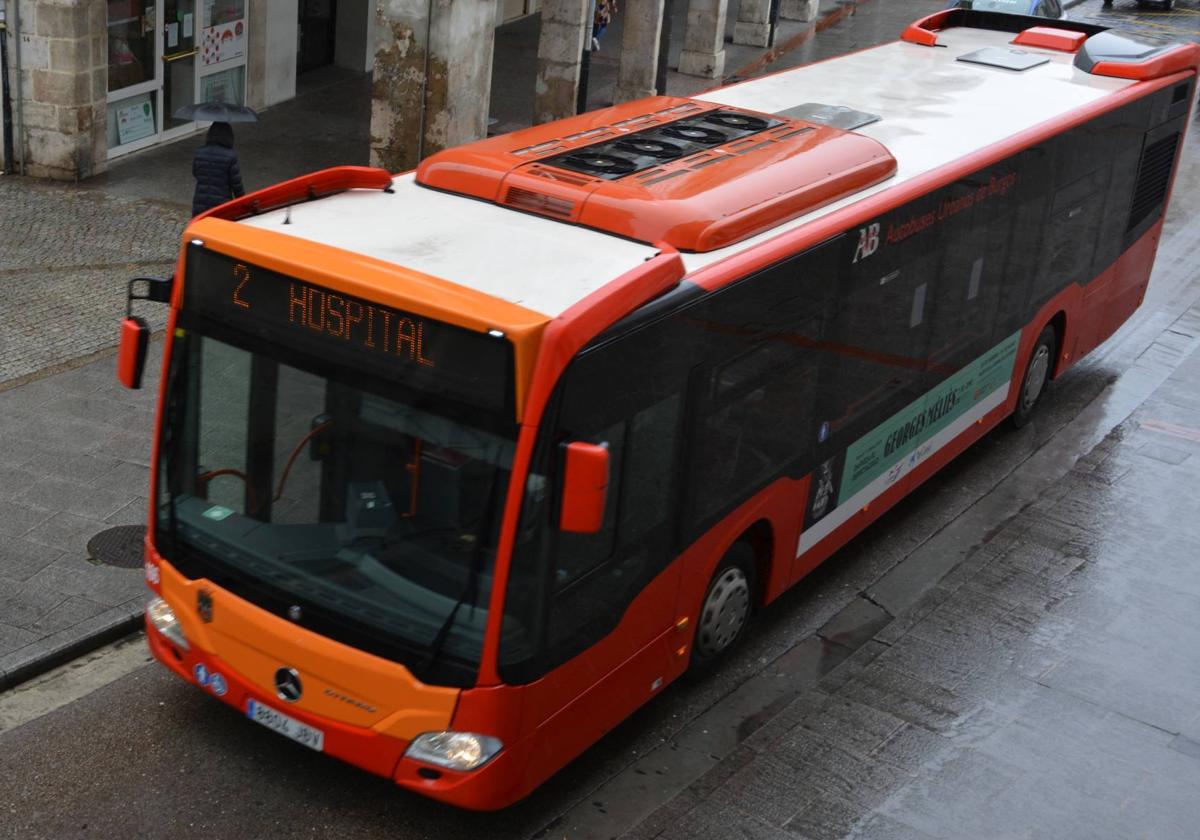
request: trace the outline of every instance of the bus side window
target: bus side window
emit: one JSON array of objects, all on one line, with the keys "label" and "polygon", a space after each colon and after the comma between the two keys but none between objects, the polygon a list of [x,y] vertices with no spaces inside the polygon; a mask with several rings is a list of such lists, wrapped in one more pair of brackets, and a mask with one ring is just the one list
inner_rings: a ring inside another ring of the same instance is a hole
[{"label": "bus side window", "polygon": [[621,463],[611,471],[604,529],[600,534],[559,533],[554,558],[554,592],[550,609],[548,636],[554,659],[559,661],[596,642],[615,627],[634,596],[670,561],[669,530],[674,470],[675,442],[681,396],[676,394],[634,413],[629,419],[606,429],[610,450],[610,464]]},{"label": "bus side window", "polygon": [[609,491],[601,530],[595,533],[581,533],[559,532],[553,575],[553,586],[556,593],[585,575],[607,560],[612,555],[616,528],[618,501],[615,489],[621,487],[622,463],[625,453],[625,435],[626,423],[622,421],[611,425],[596,434],[583,438],[586,442],[609,445]]},{"label": "bus side window", "polygon": [[[1013,217],[1007,195],[992,194],[986,197],[977,206],[959,213],[947,221],[945,248],[937,278],[930,293],[931,309],[926,371],[928,375],[924,387],[928,389],[971,362],[990,347],[1002,280],[1001,271]],[[954,185],[969,195],[990,183],[997,183],[1007,170],[985,172]]]},{"label": "bus side window", "polygon": [[817,353],[810,346],[819,326],[815,318],[766,339],[747,353],[701,374],[696,427],[693,440],[690,518],[695,522],[704,521],[750,495],[806,453],[812,437],[817,380]]},{"label": "bus side window", "polygon": [[928,282],[937,275],[940,242],[923,240],[917,234],[917,247],[904,243],[900,259],[890,265],[870,262],[844,278],[845,287],[831,331],[831,346],[835,356],[836,377],[831,420],[837,446],[847,446],[922,394],[930,307]]},{"label": "bus side window", "polygon": [[619,488],[620,496],[618,538],[622,546],[630,546],[651,535],[667,519],[672,501],[671,497],[678,440],[677,429],[682,400],[681,394],[675,393],[665,399],[638,412],[629,420],[626,447],[627,473]]},{"label": "bus side window", "polygon": [[1084,280],[1088,276],[1097,247],[1108,184],[1110,165],[1105,164],[1058,190],[1052,198],[1042,262],[1033,293],[1033,303],[1039,305],[1070,284]]}]

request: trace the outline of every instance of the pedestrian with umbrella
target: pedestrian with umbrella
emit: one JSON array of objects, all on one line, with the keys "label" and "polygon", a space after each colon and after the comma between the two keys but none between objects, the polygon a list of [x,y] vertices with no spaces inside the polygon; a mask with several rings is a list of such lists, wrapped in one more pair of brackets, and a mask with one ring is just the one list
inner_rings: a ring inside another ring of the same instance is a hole
[{"label": "pedestrian with umbrella", "polygon": [[175,118],[199,121],[211,119],[212,123],[207,133],[205,144],[196,149],[193,158],[192,171],[196,181],[192,205],[193,217],[244,194],[244,189],[237,155],[234,149],[232,122],[253,122],[257,120],[256,112],[249,108],[217,102],[206,102],[183,107],[175,113]]}]

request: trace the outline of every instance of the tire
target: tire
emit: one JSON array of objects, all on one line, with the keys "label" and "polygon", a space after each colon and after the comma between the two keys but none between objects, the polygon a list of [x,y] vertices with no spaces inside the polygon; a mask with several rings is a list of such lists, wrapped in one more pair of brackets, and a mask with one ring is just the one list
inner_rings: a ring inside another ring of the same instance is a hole
[{"label": "tire", "polygon": [[753,614],[755,585],[755,553],[746,543],[736,543],[728,552],[719,565],[708,585],[697,618],[689,668],[694,672],[703,672],[726,657],[742,638]]},{"label": "tire", "polygon": [[1012,424],[1019,429],[1028,423],[1038,402],[1045,390],[1057,351],[1057,337],[1053,326],[1046,326],[1040,334],[1033,348],[1022,380],[1017,402],[1012,418]]}]

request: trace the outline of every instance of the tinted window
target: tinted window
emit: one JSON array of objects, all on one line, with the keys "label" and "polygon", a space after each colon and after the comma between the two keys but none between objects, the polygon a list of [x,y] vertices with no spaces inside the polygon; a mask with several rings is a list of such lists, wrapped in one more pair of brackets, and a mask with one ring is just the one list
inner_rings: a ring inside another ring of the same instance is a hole
[{"label": "tinted window", "polygon": [[837,291],[839,261],[843,258],[845,237],[840,237],[738,282],[699,302],[683,313],[683,325],[694,336],[692,343],[705,348],[704,363],[692,374],[689,424],[691,428],[686,535],[695,534],[782,474],[803,475],[818,435],[819,419],[827,413],[820,401],[822,372],[833,370],[827,361],[827,322]]},{"label": "tinted window", "polygon": [[944,250],[936,280],[930,292],[930,329],[927,354],[926,389],[970,362],[991,346],[997,304],[1004,281],[1004,264],[1014,217],[1016,177],[1012,164],[995,167],[962,180],[946,191],[946,200],[956,203],[964,194],[977,197],[972,204],[944,221]]},{"label": "tinted window", "polygon": [[911,400],[921,391],[930,313],[931,288],[939,266],[940,229],[936,222],[937,197],[929,197],[884,217],[880,231],[881,245],[876,253],[855,263],[848,252],[841,262],[844,267],[834,316],[827,333],[827,344],[835,355],[833,398],[828,417],[834,443],[844,447]]},{"label": "tinted window", "polygon": [[[584,352],[568,369],[556,393],[554,409],[549,411],[527,485],[508,593],[510,614],[521,616],[524,623],[541,628],[539,644],[531,659],[525,651],[501,648],[501,668],[506,680],[524,682],[573,657],[611,632],[637,594],[673,557],[672,540],[676,493],[677,456],[682,440],[680,425],[688,356],[672,321],[653,324]],[[574,440],[609,444],[610,481],[602,530],[594,534],[561,533],[555,520],[559,507],[553,488],[561,485],[562,446]]]},{"label": "tinted window", "polygon": [[692,516],[700,522],[723,510],[730,502],[746,498],[804,453],[812,439],[818,379],[818,353],[813,346],[819,335],[820,319],[810,317],[795,324],[792,329],[772,335],[741,355],[704,372],[700,378],[691,488],[693,496]]}]

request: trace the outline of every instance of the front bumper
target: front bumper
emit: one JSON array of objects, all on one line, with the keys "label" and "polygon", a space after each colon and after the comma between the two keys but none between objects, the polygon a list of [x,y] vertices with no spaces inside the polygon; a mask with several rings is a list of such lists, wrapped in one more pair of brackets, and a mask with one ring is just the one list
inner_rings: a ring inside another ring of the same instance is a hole
[{"label": "front bumper", "polygon": [[[251,700],[273,708],[323,732],[325,753],[376,775],[393,779],[399,786],[428,797],[471,810],[495,810],[510,805],[528,792],[520,782],[524,774],[517,769],[525,763],[519,760],[526,744],[507,746],[487,764],[472,772],[458,772],[404,757],[409,741],[331,720],[291,706],[285,701],[261,691],[235,672],[219,656],[197,649],[181,650],[147,623],[146,633],[150,651],[156,659],[182,679],[245,714]],[[208,676],[207,685],[201,685],[196,677],[197,666],[202,666]]]}]

